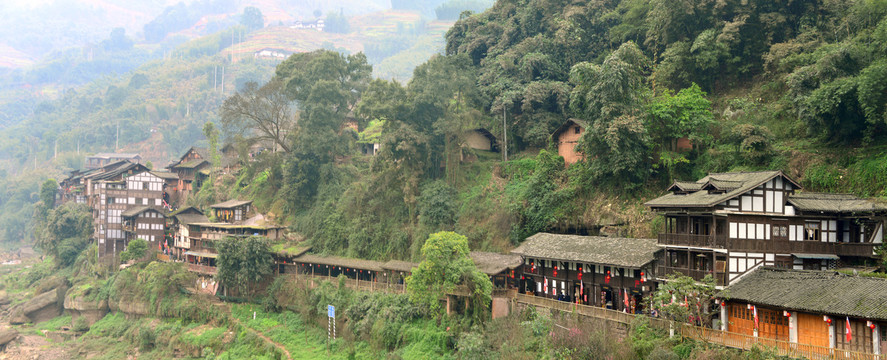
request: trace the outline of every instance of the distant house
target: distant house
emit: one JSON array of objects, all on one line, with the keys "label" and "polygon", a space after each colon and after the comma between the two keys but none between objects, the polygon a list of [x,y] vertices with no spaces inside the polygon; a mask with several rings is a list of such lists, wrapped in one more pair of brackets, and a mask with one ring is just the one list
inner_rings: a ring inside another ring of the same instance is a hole
[{"label": "distant house", "polygon": [[552,141],[556,142],[559,155],[563,157],[567,166],[585,158],[584,155],[577,151],[576,147],[580,138],[587,128],[587,124],[582,120],[576,119],[569,119],[551,135]]},{"label": "distant house", "polygon": [[294,24],[289,28],[294,29],[314,29],[318,31],[323,31],[325,26],[324,19],[320,18],[322,19],[318,19],[311,21],[302,21],[298,20],[294,22]]},{"label": "distant house", "polygon": [[135,163],[141,163],[142,158],[139,154],[133,153],[100,153],[85,157],[85,169],[96,169],[117,161],[126,160]]},{"label": "distant house", "polygon": [[184,259],[185,252],[191,249],[190,232],[190,225],[201,223],[210,223],[209,219],[204,215],[202,211],[194,207],[189,206],[178,210],[169,214],[167,218],[167,225],[174,239],[172,253],[172,257],[178,260]]},{"label": "distant house", "polygon": [[[62,198],[86,203],[93,209],[94,237],[97,241],[99,256],[116,255],[123,251],[131,239],[143,238],[156,244],[162,240],[165,228],[162,215],[164,180],[156,176],[144,166],[124,160],[112,163],[100,168],[77,173],[62,181]],[[144,216],[149,216],[152,221],[145,221]],[[159,224],[148,226],[135,224],[149,224]],[[140,217],[140,221],[133,221]]]},{"label": "distant house", "polygon": [[144,205],[140,206],[131,207],[120,214],[123,224],[126,244],[137,238],[149,242],[149,249],[156,249],[161,252],[168,249],[165,239],[166,219],[165,212],[161,207],[155,206]]},{"label": "distant house", "polygon": [[287,50],[275,48],[264,48],[254,53],[254,59],[270,59],[283,60],[293,54],[293,52]]},{"label": "distant house", "polygon": [[176,197],[180,201],[186,200],[190,193],[200,186],[200,182],[206,176],[199,172],[210,167],[209,154],[206,148],[194,147],[190,147],[182,156],[167,167],[171,172],[176,174],[178,178],[178,185],[175,187],[178,193]]},{"label": "distant house", "polygon": [[481,128],[471,130],[464,133],[465,146],[472,149],[488,151],[498,151],[497,139],[488,130]]},{"label": "distant house", "polygon": [[377,154],[381,147],[381,138],[382,132],[385,122],[384,120],[372,120],[363,131],[358,134],[358,139],[357,143],[362,154],[367,155],[371,155],[373,156]]},{"label": "distant house", "polygon": [[231,200],[211,205],[212,210],[213,209],[215,218],[221,222],[234,223],[242,221],[248,218],[250,213],[252,201],[248,200],[243,201],[239,200]]}]

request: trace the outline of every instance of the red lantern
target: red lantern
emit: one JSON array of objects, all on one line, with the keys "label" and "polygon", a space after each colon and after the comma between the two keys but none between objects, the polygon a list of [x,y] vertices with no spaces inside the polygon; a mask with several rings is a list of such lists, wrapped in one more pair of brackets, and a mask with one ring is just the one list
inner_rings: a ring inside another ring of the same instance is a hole
[{"label": "red lantern", "polygon": [[824,316],[824,321],[829,324],[833,323],[832,322],[832,319],[827,316]]},{"label": "red lantern", "polygon": [[877,325],[873,322],[869,320],[868,322],[867,320],[867,325],[871,330],[875,330],[876,326]]},{"label": "red lantern", "polygon": [[556,278],[557,274],[557,270],[555,266],[555,269],[553,273],[553,277],[554,275]]},{"label": "red lantern", "polygon": [[726,307],[726,303],[722,301],[720,303],[721,308],[722,307]]},{"label": "red lantern", "polygon": [[791,313],[787,311],[784,311],[783,315],[786,317],[791,317]]},{"label": "red lantern", "polygon": [[583,275],[581,271],[578,273],[578,279],[581,280],[582,280],[582,277]]},{"label": "red lantern", "polygon": [[605,283],[608,284],[609,284],[610,280],[610,276],[609,274],[605,276]]}]

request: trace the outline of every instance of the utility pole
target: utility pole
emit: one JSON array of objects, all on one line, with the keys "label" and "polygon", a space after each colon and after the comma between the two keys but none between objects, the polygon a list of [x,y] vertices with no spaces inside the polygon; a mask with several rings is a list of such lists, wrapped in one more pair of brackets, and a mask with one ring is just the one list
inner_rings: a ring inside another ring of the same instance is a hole
[{"label": "utility pole", "polygon": [[503,133],[504,155],[504,161],[508,162],[508,156],[507,137],[507,129],[506,114],[506,110],[503,104]]},{"label": "utility pole", "polygon": [[224,93],[225,81],[225,68],[226,67],[222,66],[221,77],[221,85],[220,92],[223,96]]}]

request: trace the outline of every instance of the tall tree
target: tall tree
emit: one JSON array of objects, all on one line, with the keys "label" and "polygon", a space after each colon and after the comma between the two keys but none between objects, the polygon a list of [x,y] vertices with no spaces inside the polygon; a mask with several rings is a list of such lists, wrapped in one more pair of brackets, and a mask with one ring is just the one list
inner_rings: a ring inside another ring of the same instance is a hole
[{"label": "tall tree", "polygon": [[254,291],[253,285],[260,282],[273,272],[274,261],[266,238],[254,236],[246,238],[228,237],[215,243],[219,254],[217,260],[218,271],[215,278],[226,286],[240,291],[241,295],[245,295],[251,298]]},{"label": "tall tree", "polygon": [[81,251],[85,248],[93,231],[93,223],[92,212],[88,205],[68,202],[50,211],[48,215],[43,229],[37,237],[35,245],[47,254],[54,257],[57,266],[62,267],[72,264]]},{"label": "tall tree", "polygon": [[297,209],[314,197],[317,189],[320,167],[333,161],[335,157],[346,153],[349,142],[344,140],[346,136],[354,136],[343,128],[371,79],[371,67],[362,53],[347,56],[327,50],[319,50],[314,52],[295,54],[278,65],[273,82],[284,83],[286,96],[297,105],[299,111],[298,120],[292,135],[292,152],[286,160],[285,169],[287,180],[286,194],[292,209]]},{"label": "tall tree", "polygon": [[270,142],[285,152],[289,152],[291,144],[286,138],[295,130],[295,119],[290,98],[285,92],[285,83],[279,80],[273,79],[260,88],[256,82],[248,82],[243,89],[225,100],[220,110],[222,127],[228,133],[236,134],[251,133],[252,141],[265,141]]},{"label": "tall tree", "polygon": [[260,29],[264,27],[264,20],[262,12],[258,8],[251,6],[245,8],[240,21],[241,25],[245,26],[249,31]]},{"label": "tall tree", "polygon": [[649,66],[649,61],[634,42],[629,42],[622,45],[604,60],[601,65],[584,62],[573,66],[569,79],[574,86],[570,104],[574,113],[590,122],[589,128],[582,136],[577,147],[586,157],[584,164],[587,182],[608,184],[631,187],[642,183],[646,179],[649,168],[647,142],[647,131],[643,123],[643,109],[648,100],[650,92],[645,81]]}]

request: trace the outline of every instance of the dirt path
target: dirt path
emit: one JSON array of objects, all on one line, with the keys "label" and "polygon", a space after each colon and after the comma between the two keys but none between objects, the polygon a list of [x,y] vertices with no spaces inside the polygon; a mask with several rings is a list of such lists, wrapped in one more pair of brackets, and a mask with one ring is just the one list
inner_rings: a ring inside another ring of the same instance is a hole
[{"label": "dirt path", "polygon": [[261,332],[251,328],[244,324],[238,319],[234,317],[231,313],[229,305],[220,301],[218,302],[214,302],[213,305],[215,306],[225,314],[232,323],[239,325],[250,332],[254,334],[265,341],[272,344],[280,350],[285,354],[287,359],[292,360],[292,357],[289,351],[281,344],[273,340]]},{"label": "dirt path", "polygon": [[7,345],[6,349],[0,356],[0,360],[59,360],[72,358],[74,354],[69,354],[65,348],[61,348],[50,343],[45,337],[34,334],[23,333],[15,340]]}]

